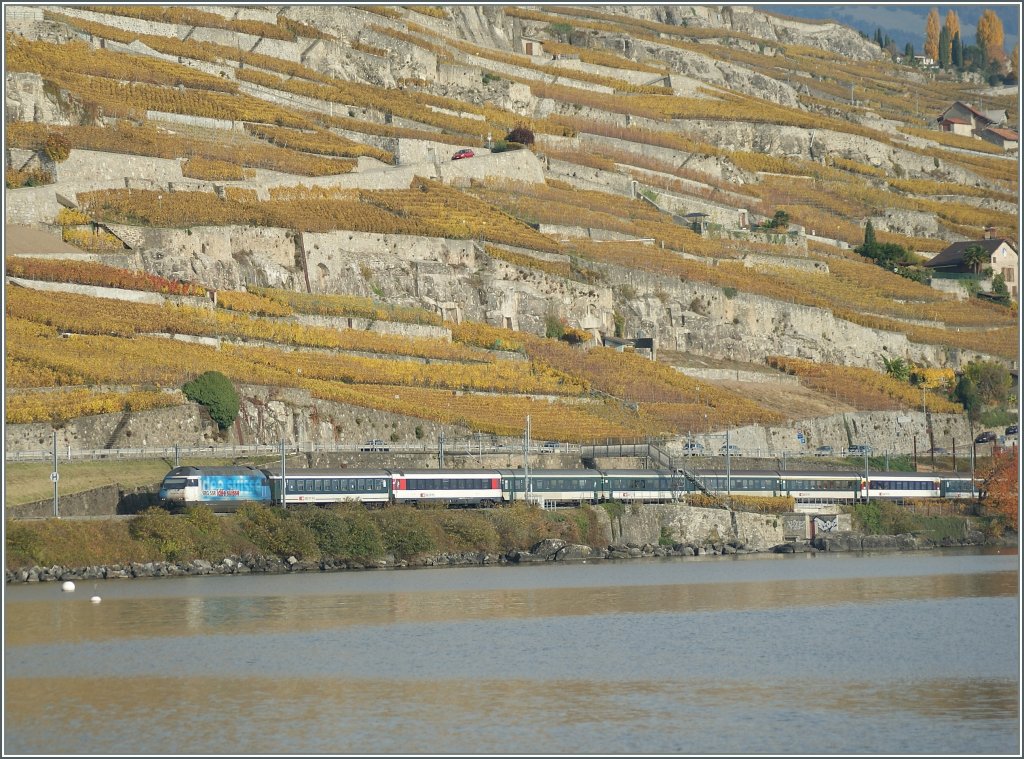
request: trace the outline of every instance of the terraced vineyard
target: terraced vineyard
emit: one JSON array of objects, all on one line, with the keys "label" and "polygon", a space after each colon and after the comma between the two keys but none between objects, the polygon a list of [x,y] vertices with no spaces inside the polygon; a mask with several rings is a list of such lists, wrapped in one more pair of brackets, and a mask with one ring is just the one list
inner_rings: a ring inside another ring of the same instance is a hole
[{"label": "terraced vineyard", "polygon": [[[903,354],[923,371],[958,370],[969,360],[1019,362],[1017,306],[932,288],[857,254],[871,219],[879,243],[906,248],[909,273],[954,241],[994,235],[1018,245],[1018,161],[993,144],[936,130],[934,118],[955,101],[978,102],[983,83],[902,65],[854,32],[836,27],[817,37],[760,10],[739,26],[710,11],[681,26],[653,7],[493,7],[488,25],[469,7],[342,6],[222,7],[49,6],[7,24],[9,222],[40,228],[94,256],[90,261],[8,256],[7,275],[51,288],[5,286],[7,422],[59,424],[82,416],[176,405],[183,382],[214,368],[241,384],[299,389],[317,399],[501,435],[520,435],[529,415],[535,436],[572,441],[683,436],[696,429],[788,424],[800,416],[714,381],[696,380],[639,351],[618,352],[600,344],[637,337],[719,358],[738,355],[798,378],[806,392],[860,411],[901,411],[919,407],[921,389],[887,375],[881,357]],[[983,93],[987,108],[1008,110],[1010,128],[1020,127],[1015,89]],[[948,384],[928,388],[930,411],[960,415]],[[90,287],[167,296],[161,304],[135,298]],[[448,161],[455,147],[472,147],[475,158]]]}]

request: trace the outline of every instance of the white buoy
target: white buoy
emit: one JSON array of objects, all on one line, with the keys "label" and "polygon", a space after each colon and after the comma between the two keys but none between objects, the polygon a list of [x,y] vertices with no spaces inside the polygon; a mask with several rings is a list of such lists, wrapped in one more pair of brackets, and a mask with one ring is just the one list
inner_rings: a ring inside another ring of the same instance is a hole
[{"label": "white buoy", "polygon": [[93,604],[98,604],[101,602],[101,598],[97,595],[98,596],[92,596],[90,600]]},{"label": "white buoy", "polygon": [[76,587],[74,582],[70,581],[65,581],[62,585],[62,592],[74,592]]}]

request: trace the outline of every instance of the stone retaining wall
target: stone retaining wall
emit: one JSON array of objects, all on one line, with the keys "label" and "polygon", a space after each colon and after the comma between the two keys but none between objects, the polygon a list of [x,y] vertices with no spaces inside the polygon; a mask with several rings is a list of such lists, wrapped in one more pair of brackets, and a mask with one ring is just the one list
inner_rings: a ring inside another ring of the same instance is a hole
[{"label": "stone retaining wall", "polygon": [[[63,495],[58,491],[57,513],[62,517],[92,517],[133,514],[159,504],[158,496],[160,482],[150,486],[125,489],[119,483],[109,485],[72,494]],[[6,507],[6,517],[15,519],[48,518],[54,516],[54,504],[52,498],[21,505],[10,505]]]}]

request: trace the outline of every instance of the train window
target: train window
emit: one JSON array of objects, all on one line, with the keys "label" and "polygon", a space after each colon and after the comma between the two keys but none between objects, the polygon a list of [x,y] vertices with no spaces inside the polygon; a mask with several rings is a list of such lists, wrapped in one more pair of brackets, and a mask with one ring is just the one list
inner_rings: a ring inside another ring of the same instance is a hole
[{"label": "train window", "polygon": [[295,483],[291,480],[286,480],[286,492],[291,493],[295,492]]},{"label": "train window", "polygon": [[322,480],[320,479],[315,479],[314,482],[314,488],[315,492],[321,492],[322,488]]},{"label": "train window", "polygon": [[305,480],[306,484],[306,492],[310,493],[314,492],[313,485],[313,480],[311,479],[307,479]]},{"label": "train window", "polygon": [[295,481],[296,488],[296,492],[304,492],[305,481],[300,479]]}]

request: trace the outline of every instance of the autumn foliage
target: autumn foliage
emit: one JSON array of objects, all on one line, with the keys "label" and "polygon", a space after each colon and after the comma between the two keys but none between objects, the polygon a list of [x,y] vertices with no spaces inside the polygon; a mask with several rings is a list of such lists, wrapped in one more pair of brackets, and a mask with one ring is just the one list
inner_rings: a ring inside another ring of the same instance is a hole
[{"label": "autumn foliage", "polygon": [[1015,446],[1011,448],[997,449],[993,455],[990,467],[982,473],[984,494],[983,502],[986,513],[1000,518],[1006,526],[1016,532],[1018,528],[1019,512],[1019,465],[1018,450]]}]

